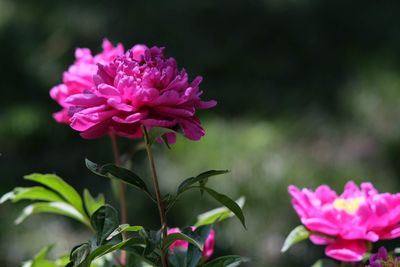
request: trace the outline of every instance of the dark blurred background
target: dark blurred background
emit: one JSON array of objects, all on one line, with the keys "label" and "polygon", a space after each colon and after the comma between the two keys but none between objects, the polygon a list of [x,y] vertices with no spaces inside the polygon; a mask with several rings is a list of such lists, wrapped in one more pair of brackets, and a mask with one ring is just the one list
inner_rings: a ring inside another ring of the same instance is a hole
[{"label": "dark blurred background", "polygon": [[[108,37],[113,43],[122,42],[127,49],[137,43],[167,47],[166,54],[176,58],[180,66],[187,69],[192,78],[199,74],[203,76],[204,99],[218,99],[217,109],[199,112],[207,132],[201,142],[191,142],[180,138],[170,151],[160,147],[156,151],[157,163],[164,192],[171,190],[183,179],[207,169],[229,168],[231,173],[210,183],[233,198],[245,195],[247,200],[244,210],[248,223],[248,231],[244,230],[235,218],[217,225],[216,255],[232,253],[248,256],[254,260],[248,266],[309,266],[323,255],[323,248],[313,246],[306,242],[293,248],[286,255],[279,252],[285,236],[299,221],[292,209],[286,190],[289,184],[312,187],[325,183],[340,191],[347,180],[372,181],[382,192],[400,190],[400,30],[399,1],[333,0],[313,1],[309,0],[185,1],[181,0],[159,1],[102,1],[0,0],[0,157],[0,195],[16,186],[29,185],[21,176],[34,172],[56,173],[80,190],[88,188],[95,193],[105,191],[108,202],[115,203],[107,180],[92,175],[84,166],[84,157],[102,163],[111,161],[110,144],[106,138],[92,141],[83,140],[66,125],[57,124],[50,115],[60,108],[49,96],[49,88],[61,82],[62,72],[72,63],[75,47],[88,47],[95,53],[99,52],[102,39]],[[55,256],[67,251],[86,239],[89,233],[70,220],[51,215],[33,216],[17,227],[12,223],[24,206],[7,203],[0,206],[0,266],[18,266],[21,261],[31,258],[42,246],[55,243]],[[184,197],[168,217],[172,227],[192,224],[196,215],[218,206],[213,200],[195,194]],[[138,192],[129,190],[130,224],[148,224],[158,228],[157,209]],[[141,151],[132,158],[133,168],[144,177],[149,177],[144,155]],[[127,140],[120,140],[121,150],[127,151],[135,144]]]}]

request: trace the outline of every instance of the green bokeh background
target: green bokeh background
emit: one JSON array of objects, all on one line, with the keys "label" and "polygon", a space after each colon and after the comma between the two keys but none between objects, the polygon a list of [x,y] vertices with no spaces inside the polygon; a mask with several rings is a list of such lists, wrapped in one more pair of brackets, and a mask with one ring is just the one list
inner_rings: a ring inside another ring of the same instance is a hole
[{"label": "green bokeh background", "polygon": [[[200,142],[193,142],[180,138],[170,151],[160,146],[155,153],[164,193],[173,190],[180,180],[208,169],[230,169],[231,173],[210,182],[212,186],[234,198],[244,195],[247,200],[244,210],[249,227],[245,231],[235,218],[216,226],[217,238],[216,255],[231,253],[247,256],[254,260],[247,266],[309,266],[323,255],[323,248],[304,242],[282,255],[279,251],[285,236],[299,221],[292,209],[286,190],[289,183],[312,188],[324,182],[340,191],[347,180],[372,181],[380,191],[400,191],[400,30],[399,1],[331,0],[312,1],[308,0],[186,1],[181,0],[159,1],[98,1],[0,0],[0,187],[0,195],[16,186],[29,185],[21,176],[34,172],[55,172],[81,191],[88,187],[93,193],[105,192],[108,202],[115,204],[108,181],[93,175],[84,167],[84,157],[103,163],[111,161],[110,144],[107,138],[91,141],[83,140],[67,126],[55,123],[50,115],[60,108],[48,96],[49,89],[61,81],[62,72],[71,64],[75,47],[88,47],[97,52],[104,36],[115,43],[122,42],[127,49],[137,43],[165,46],[167,55],[176,57],[179,65],[187,69],[192,78],[199,73],[203,76],[204,99],[216,99],[219,103],[216,109],[198,112],[208,133]],[[69,250],[75,245],[87,239],[90,233],[71,220],[51,215],[35,216],[16,227],[12,222],[24,206],[7,203],[0,206],[0,266],[12,267],[29,258],[44,245],[55,243],[55,255]],[[168,217],[171,227],[192,224],[196,215],[217,206],[213,200],[196,194],[187,194]],[[130,223],[158,226],[157,209],[138,192],[129,189]],[[147,164],[142,151],[132,157],[132,168],[148,180]],[[136,144],[128,140],[120,140],[121,150],[128,151]]]}]

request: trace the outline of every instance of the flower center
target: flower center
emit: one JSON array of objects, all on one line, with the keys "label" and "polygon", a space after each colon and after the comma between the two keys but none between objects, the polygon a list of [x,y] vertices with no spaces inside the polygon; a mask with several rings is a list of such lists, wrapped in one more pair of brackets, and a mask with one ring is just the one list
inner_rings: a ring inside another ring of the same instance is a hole
[{"label": "flower center", "polygon": [[343,198],[338,198],[334,201],[333,206],[335,209],[339,210],[343,210],[350,214],[354,214],[358,209],[361,203],[365,200],[364,197],[356,197],[354,198],[345,199]]}]

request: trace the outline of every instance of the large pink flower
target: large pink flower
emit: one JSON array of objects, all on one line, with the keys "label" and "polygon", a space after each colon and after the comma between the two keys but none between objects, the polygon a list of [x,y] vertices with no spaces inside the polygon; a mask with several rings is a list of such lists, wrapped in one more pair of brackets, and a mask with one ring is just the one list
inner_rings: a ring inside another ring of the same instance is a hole
[{"label": "large pink flower", "polygon": [[[215,237],[215,233],[213,229],[211,229],[209,234],[204,244],[203,253],[202,251],[202,256],[207,259],[207,258],[211,257],[214,251]],[[188,248],[188,242],[183,240],[177,240],[169,247],[171,252],[174,252],[174,249],[180,247],[186,249]],[[168,229],[168,235],[181,232],[179,228],[170,228],[172,229]],[[197,228],[193,227],[192,227],[193,232]]]},{"label": "large pink flower", "polygon": [[115,59],[115,57],[124,53],[123,45],[119,44],[115,47],[105,38],[102,45],[103,51],[97,55],[93,56],[91,52],[88,48],[78,48],[75,52],[75,63],[69,67],[67,71],[64,72],[63,77],[63,83],[51,88],[50,95],[62,108],[62,110],[52,115],[57,122],[64,123],[69,123],[69,118],[68,111],[71,105],[65,102],[65,101],[69,96],[91,90],[94,86],[93,77],[97,72],[98,67],[97,64],[105,64]]},{"label": "large pink flower", "polygon": [[[202,101],[200,97],[202,92],[199,88],[202,79],[199,75],[189,84],[187,71],[178,69],[177,64],[174,58],[165,58],[163,54],[163,48],[154,47],[150,48],[143,45],[136,45],[124,55],[118,57],[110,63],[100,63],[97,74],[93,78],[95,86],[92,90],[70,96],[66,101],[70,105],[71,123],[71,127],[80,132],[82,137],[89,139],[96,138],[108,133],[114,133],[121,136],[132,138],[138,138],[142,136],[140,126],[144,125],[148,129],[155,127],[173,128],[180,127],[186,137],[192,140],[198,140],[205,134],[199,120],[195,115],[196,109],[203,109],[210,108],[216,105],[215,101]],[[171,134],[167,136],[169,143],[174,143],[175,135]]]},{"label": "large pink flower", "polygon": [[320,235],[312,234],[309,239],[315,244],[322,245],[327,245],[325,251],[326,255],[335,259],[343,261],[360,261],[367,250],[367,242],[375,242],[382,239],[392,239],[400,236],[400,194],[378,193],[371,183],[362,183],[360,189],[354,182],[350,181],[345,185],[344,192],[339,196],[326,185],[321,185],[314,191],[307,189],[299,189],[293,185],[289,186],[288,191],[292,198],[292,204],[305,227],[312,232],[325,234],[326,238]]}]

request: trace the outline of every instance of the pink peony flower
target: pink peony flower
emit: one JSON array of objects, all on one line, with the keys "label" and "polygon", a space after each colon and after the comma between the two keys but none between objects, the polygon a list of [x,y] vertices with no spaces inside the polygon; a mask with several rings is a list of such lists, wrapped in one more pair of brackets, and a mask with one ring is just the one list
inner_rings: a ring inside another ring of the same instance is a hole
[{"label": "pink peony flower", "polygon": [[[202,92],[199,88],[202,79],[199,75],[189,84],[187,71],[178,69],[177,64],[174,58],[165,58],[163,54],[163,48],[154,47],[150,48],[143,45],[136,45],[124,55],[117,57],[114,61],[100,63],[96,74],[93,79],[95,86],[92,90],[70,96],[65,100],[70,105],[71,121],[71,127],[80,132],[82,137],[89,139],[96,138],[108,133],[114,133],[121,136],[132,138],[138,138],[142,137],[140,126],[144,125],[148,129],[155,127],[173,128],[180,127],[187,138],[193,140],[199,140],[205,133],[199,120],[195,115],[196,109],[207,109],[215,106],[217,101],[202,101],[200,97]],[[175,139],[175,134],[167,134],[168,142],[173,143]]]},{"label": "pink peony flower", "polygon": [[288,191],[292,198],[292,205],[300,218],[302,223],[309,231],[326,235],[325,237],[311,233],[310,239],[314,244],[321,245],[326,245],[325,252],[326,255],[335,259],[343,261],[360,261],[367,250],[367,242],[375,242],[379,240],[396,238],[400,236],[400,194],[378,193],[371,183],[361,183],[361,190],[354,182],[350,181],[345,185],[344,192],[339,196],[326,185],[321,185],[314,191],[307,189],[299,189],[293,185],[289,186]]},{"label": "pink peony flower", "polygon": [[[211,257],[214,251],[215,235],[215,233],[213,229],[211,229],[209,235],[206,240],[204,246],[202,254],[203,257],[207,259],[207,258]],[[175,248],[181,247],[187,249],[188,247],[188,242],[183,240],[177,240],[169,247],[171,252],[173,252]],[[179,228],[170,228],[172,229],[168,229],[168,235],[181,232]],[[197,228],[191,227],[193,231]]]},{"label": "pink peony flower", "polygon": [[75,52],[75,61],[63,75],[63,83],[56,86],[51,89],[50,96],[64,109],[52,115],[57,122],[64,123],[69,123],[69,118],[68,111],[71,105],[65,102],[65,101],[69,96],[91,90],[94,86],[93,77],[97,72],[98,67],[97,64],[105,64],[113,60],[116,56],[124,54],[124,48],[120,43],[115,47],[105,38],[102,45],[103,51],[97,55],[93,56],[91,52],[88,48],[78,48]]}]

